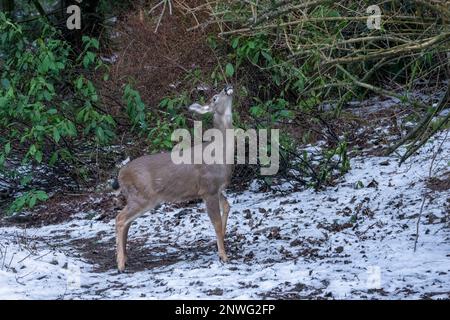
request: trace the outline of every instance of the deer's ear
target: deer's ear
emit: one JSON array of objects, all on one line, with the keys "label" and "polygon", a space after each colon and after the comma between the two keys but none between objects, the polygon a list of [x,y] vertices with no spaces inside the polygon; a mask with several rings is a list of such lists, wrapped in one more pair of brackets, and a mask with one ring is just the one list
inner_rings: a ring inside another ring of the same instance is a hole
[{"label": "deer's ear", "polygon": [[203,114],[208,113],[212,111],[211,107],[207,104],[205,105],[201,105],[197,103],[195,103],[189,106],[189,110],[196,112],[200,114]]}]

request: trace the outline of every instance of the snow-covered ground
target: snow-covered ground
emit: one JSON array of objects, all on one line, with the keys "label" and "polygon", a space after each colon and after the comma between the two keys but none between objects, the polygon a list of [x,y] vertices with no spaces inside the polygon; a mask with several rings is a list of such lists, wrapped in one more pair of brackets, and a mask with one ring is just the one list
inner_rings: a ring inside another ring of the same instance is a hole
[{"label": "snow-covered ground", "polygon": [[[352,170],[341,179],[336,186],[319,192],[308,190],[283,195],[250,191],[227,195],[232,206],[226,242],[230,262],[226,264],[219,263],[214,233],[202,204],[182,208],[163,206],[136,221],[130,231],[128,272],[120,274],[114,269],[114,221],[96,220],[91,213],[81,212],[65,223],[24,230],[17,227],[0,227],[0,299],[29,298],[33,299],[162,298],[224,298],[239,299],[274,298],[379,299],[450,298],[450,193],[448,189],[432,190],[426,186],[431,166],[432,176],[444,179],[450,170],[450,139],[443,140],[446,134],[440,134],[403,165],[398,168],[398,157],[358,157],[351,160]],[[417,249],[414,251],[418,221]]]}]

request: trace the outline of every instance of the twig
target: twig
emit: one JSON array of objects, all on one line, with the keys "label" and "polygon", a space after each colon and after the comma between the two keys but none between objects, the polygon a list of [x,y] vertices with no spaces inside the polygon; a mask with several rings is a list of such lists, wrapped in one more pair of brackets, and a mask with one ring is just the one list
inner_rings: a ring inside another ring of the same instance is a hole
[{"label": "twig", "polygon": [[416,228],[416,233],[414,245],[414,252],[416,252],[417,244],[419,236],[419,230],[420,220],[422,215],[423,209],[426,199],[426,198],[424,195],[420,209],[420,211],[417,219]]},{"label": "twig", "polygon": [[359,237],[365,234],[366,233],[376,225],[378,224],[378,221],[368,226],[365,231],[362,232],[358,234],[358,238]]},{"label": "twig", "polygon": [[450,131],[447,131],[444,138],[443,139],[439,145],[437,149],[434,153],[432,157],[432,160],[430,164],[429,174],[429,178],[431,178],[432,173],[432,169],[434,165],[435,160],[436,160],[438,153],[439,155],[439,151],[442,147],[442,146],[446,140],[448,136],[449,132]]},{"label": "twig", "polygon": [[162,4],[163,4],[163,7],[160,15],[159,16],[156,27],[154,31],[154,33],[157,33],[159,27],[163,16],[165,12],[167,4],[169,8],[169,14],[172,15],[172,7],[171,0],[162,0],[162,1],[152,8],[150,12],[155,8]]},{"label": "twig", "polygon": [[5,266],[5,261],[8,247],[6,245],[5,250],[5,252],[3,256],[3,260],[2,265],[0,269],[1,270],[3,270],[4,264]]}]

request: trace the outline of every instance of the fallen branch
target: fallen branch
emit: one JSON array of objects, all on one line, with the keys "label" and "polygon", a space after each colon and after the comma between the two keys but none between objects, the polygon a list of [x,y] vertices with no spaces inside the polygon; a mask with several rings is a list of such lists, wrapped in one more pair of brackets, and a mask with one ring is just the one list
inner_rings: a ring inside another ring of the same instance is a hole
[{"label": "fallen branch", "polygon": [[[370,16],[339,16],[337,17],[331,17],[309,18],[304,18],[288,22],[268,24],[263,26],[253,27],[249,27],[227,31],[219,33],[220,36],[223,36],[235,34],[239,34],[264,30],[289,26],[297,25],[307,23],[315,22],[315,23],[347,21],[349,22],[354,21],[366,21],[372,17]],[[396,23],[405,22],[417,24],[427,24],[421,21],[417,21],[416,17],[408,16],[398,16],[394,17],[390,16],[380,16],[382,19],[385,18],[385,23],[389,23],[393,24]],[[434,22],[429,19],[429,23],[431,24]]]},{"label": "fallen branch", "polygon": [[[436,108],[430,113],[426,115],[416,127],[407,134],[404,138],[399,141],[393,146],[388,149],[386,153],[390,154],[396,150],[402,145],[408,141],[415,138],[423,133],[428,127],[432,119],[443,110],[447,107],[449,102],[450,96],[450,82],[445,93],[442,97]],[[401,160],[400,164],[406,160],[410,156],[411,152],[409,152],[403,156]],[[412,148],[414,149],[413,153],[419,148]],[[447,116],[447,122],[448,120],[448,114]],[[441,126],[445,123],[443,122]]]},{"label": "fallen branch", "polygon": [[381,58],[404,55],[405,54],[414,52],[421,51],[439,43],[450,39],[450,32],[446,32],[431,38],[425,39],[425,41],[421,43],[412,45],[402,45],[384,50],[379,50],[381,51],[375,53],[353,57],[348,57],[338,58],[326,61],[325,64],[345,64],[357,62],[373,60],[377,60]]}]

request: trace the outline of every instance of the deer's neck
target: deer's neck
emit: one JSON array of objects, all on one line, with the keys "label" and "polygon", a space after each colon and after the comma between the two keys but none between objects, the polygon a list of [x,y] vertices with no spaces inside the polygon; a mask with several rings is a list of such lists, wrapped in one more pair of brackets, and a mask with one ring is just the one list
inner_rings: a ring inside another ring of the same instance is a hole
[{"label": "deer's neck", "polygon": [[220,130],[225,137],[225,134],[227,129],[233,129],[232,119],[232,115],[231,106],[230,107],[225,109],[227,110],[222,114],[215,113],[214,118],[214,127]]},{"label": "deer's neck", "polygon": [[223,163],[228,163],[229,170],[228,175],[231,175],[232,166],[227,160],[227,155],[233,159],[234,159],[234,134],[227,133],[228,129],[233,129],[232,119],[231,102],[230,105],[226,108],[224,113],[222,114],[215,113],[214,118],[214,128],[220,130],[222,134],[224,144],[223,147],[223,158],[224,156]]}]

